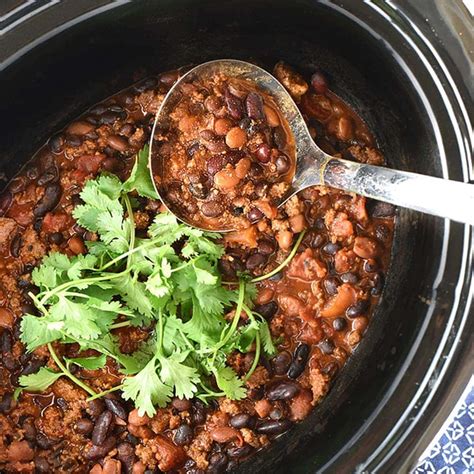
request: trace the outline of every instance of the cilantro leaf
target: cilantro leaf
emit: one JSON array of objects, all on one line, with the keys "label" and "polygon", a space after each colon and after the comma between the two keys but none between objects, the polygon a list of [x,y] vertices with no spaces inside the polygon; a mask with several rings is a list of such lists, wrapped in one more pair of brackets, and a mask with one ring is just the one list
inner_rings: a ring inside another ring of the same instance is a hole
[{"label": "cilantro leaf", "polygon": [[101,354],[100,356],[92,357],[77,358],[69,359],[65,359],[67,363],[72,363],[89,370],[94,370],[99,369],[104,367],[106,363],[106,354]]},{"label": "cilantro leaf", "polygon": [[160,376],[164,383],[174,388],[174,392],[177,397],[191,399],[197,390],[196,384],[199,383],[200,379],[199,375],[194,367],[190,367],[183,363],[186,359],[188,355],[188,352],[173,352],[169,357],[158,356],[158,359],[161,365]]},{"label": "cilantro leaf", "polygon": [[46,367],[41,367],[38,372],[28,375],[24,375],[19,378],[19,383],[22,388],[28,391],[35,392],[39,392],[44,391],[50,386],[59,378],[64,374],[61,372],[54,372]]},{"label": "cilantro leaf", "polygon": [[126,192],[136,191],[140,196],[158,200],[158,196],[153,185],[148,164],[149,158],[149,146],[145,145],[138,153],[137,158],[133,167],[129,178],[123,183],[123,190]]},{"label": "cilantro leaf", "polygon": [[218,387],[224,392],[227,397],[234,400],[238,400],[244,398],[246,395],[246,391],[243,385],[243,381],[237,375],[233,369],[227,366],[217,368],[214,373]]},{"label": "cilantro leaf", "polygon": [[28,352],[32,352],[37,348],[48,343],[62,338],[64,333],[60,332],[64,325],[64,322],[53,320],[52,316],[39,317],[27,314],[22,318],[20,327],[21,331],[21,341],[26,345]]}]

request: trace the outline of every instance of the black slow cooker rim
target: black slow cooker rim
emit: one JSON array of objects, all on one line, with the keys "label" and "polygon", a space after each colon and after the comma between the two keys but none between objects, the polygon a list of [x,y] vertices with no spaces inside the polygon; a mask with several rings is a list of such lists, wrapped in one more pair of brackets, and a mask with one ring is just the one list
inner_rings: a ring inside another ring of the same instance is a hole
[{"label": "black slow cooker rim", "polygon": [[[359,469],[373,471],[390,468],[403,472],[407,471],[432,438],[455,403],[472,373],[472,363],[460,363],[461,359],[472,352],[472,297],[474,286],[472,279],[472,251],[474,244],[473,229],[466,226],[464,230],[462,267],[464,271],[457,279],[458,305],[465,296],[465,306],[457,311],[458,307],[452,309],[450,320],[451,324],[445,328],[444,346],[439,347],[428,371],[420,384],[417,397],[405,411],[402,418],[379,448]],[[457,138],[458,166],[452,166],[444,155],[442,176],[472,182],[472,155],[465,137],[469,136],[469,115],[460,98],[466,95],[462,85],[452,77],[448,68],[434,46],[421,30],[413,31],[413,27],[420,25],[420,19],[415,19],[413,14],[391,4],[379,4],[369,4],[375,14],[387,19],[387,27],[395,27],[394,16],[400,20],[397,26],[400,34],[412,42],[431,69],[434,78],[438,79],[439,93],[443,95],[451,108],[448,112]],[[2,63],[2,69],[6,69],[25,54],[34,53],[34,48],[65,30],[93,16],[121,6],[126,2],[85,1],[72,20],[65,10],[68,3],[52,5],[50,12],[44,11],[42,15],[54,13],[48,33],[34,39],[34,23],[42,21],[43,16],[33,17],[29,20],[29,31],[33,32],[33,38],[30,43],[21,47],[11,56]],[[358,6],[353,2],[342,1],[337,5],[327,2],[329,7],[339,10],[341,14],[350,15],[356,21]],[[383,407],[390,399],[390,392],[380,403],[378,408],[371,418],[379,416],[383,411]],[[447,237],[455,224],[445,221],[444,233]],[[15,27],[10,30],[12,44],[15,49]],[[373,423],[370,419],[361,428],[361,432]],[[357,443],[360,437],[356,435],[351,442]],[[451,387],[447,388],[446,379],[450,379]],[[413,361],[407,360],[407,369]],[[449,239],[445,238],[446,246]],[[398,384],[393,384],[394,390]]]}]

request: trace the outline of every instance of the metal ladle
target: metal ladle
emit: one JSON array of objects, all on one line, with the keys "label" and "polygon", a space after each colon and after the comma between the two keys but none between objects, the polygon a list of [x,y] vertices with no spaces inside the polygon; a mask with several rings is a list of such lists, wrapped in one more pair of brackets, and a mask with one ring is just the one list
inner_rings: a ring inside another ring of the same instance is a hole
[{"label": "metal ladle", "polygon": [[[169,127],[170,115],[183,95],[179,91],[180,84],[198,79],[204,79],[218,73],[231,77],[250,80],[259,89],[271,96],[286,119],[294,136],[296,147],[296,172],[289,192],[279,204],[283,205],[290,197],[308,187],[316,185],[325,185],[359,194],[366,197],[461,222],[474,225],[474,185],[366,164],[336,158],[322,151],[315,143],[311,137],[305,122],[294,101],[281,83],[268,72],[257,66],[243,61],[226,59],[207,62],[193,68],[179,79],[168,92],[161,105],[156,116],[150,149],[150,167],[155,188],[163,202],[170,209],[174,209],[169,204],[161,178],[163,168],[166,164],[163,158],[153,147],[155,134],[166,132]],[[177,215],[179,219],[192,226],[197,227],[186,219],[186,215]],[[203,229],[224,232],[233,229]]]}]

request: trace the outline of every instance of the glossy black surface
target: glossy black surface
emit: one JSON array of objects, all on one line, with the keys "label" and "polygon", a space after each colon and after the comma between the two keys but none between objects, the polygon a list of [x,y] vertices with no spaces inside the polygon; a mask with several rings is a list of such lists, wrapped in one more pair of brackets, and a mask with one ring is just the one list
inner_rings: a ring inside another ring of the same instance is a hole
[{"label": "glossy black surface", "polygon": [[[50,8],[28,22],[28,33],[5,35],[9,54],[28,47],[28,34],[39,43],[24,54],[9,58],[2,73],[1,108],[0,167],[10,177],[46,138],[89,106],[148,74],[215,58],[229,57],[256,60],[266,66],[281,58],[303,70],[324,69],[336,91],[356,108],[373,130],[391,167],[467,181],[472,177],[472,157],[468,140],[469,118],[466,111],[473,106],[462,70],[466,58],[447,32],[437,38],[419,11],[424,2],[404,3],[405,10],[348,0],[335,3],[308,1],[144,1],[121,5],[103,1],[65,2]],[[472,370],[473,313],[472,306],[472,228],[400,209],[391,268],[381,304],[365,338],[328,395],[310,417],[260,455],[241,467],[243,472],[351,472],[355,471],[406,472],[440,427]],[[66,21],[88,11],[89,17],[68,26]],[[431,13],[442,26],[447,21],[433,8]],[[99,5],[107,5],[102,13],[92,14]],[[48,41],[40,40],[43,33],[52,36]],[[63,31],[52,34],[60,24]]]}]

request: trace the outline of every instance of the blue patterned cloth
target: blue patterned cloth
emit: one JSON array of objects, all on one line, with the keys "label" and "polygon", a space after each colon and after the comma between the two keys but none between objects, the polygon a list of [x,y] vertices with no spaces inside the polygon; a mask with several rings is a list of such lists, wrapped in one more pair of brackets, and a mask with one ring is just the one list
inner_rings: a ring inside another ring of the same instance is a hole
[{"label": "blue patterned cloth", "polygon": [[469,386],[463,395],[463,399],[453,411],[452,415],[434,442],[425,452],[421,460],[417,466],[412,472],[414,474],[474,474],[474,379],[471,379]]}]

